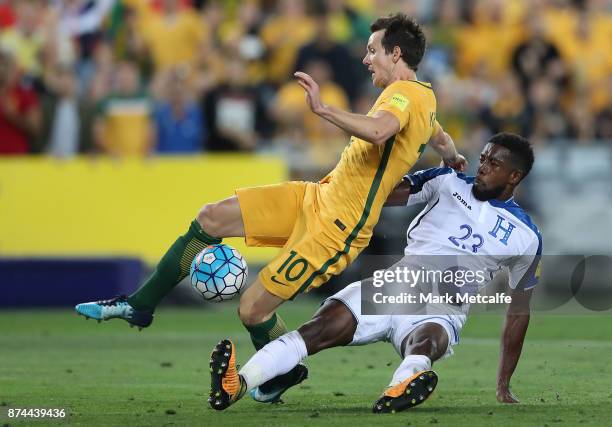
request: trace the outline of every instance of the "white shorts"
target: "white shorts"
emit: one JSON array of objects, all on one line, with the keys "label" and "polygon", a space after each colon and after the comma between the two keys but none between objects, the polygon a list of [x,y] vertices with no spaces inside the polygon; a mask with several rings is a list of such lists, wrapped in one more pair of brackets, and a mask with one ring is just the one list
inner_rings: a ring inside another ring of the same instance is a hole
[{"label": "white shorts", "polygon": [[336,300],[345,304],[354,316],[357,322],[356,330],[352,342],[348,345],[363,345],[380,341],[390,342],[401,357],[401,345],[406,336],[419,326],[425,323],[437,323],[443,327],[449,338],[447,351],[443,357],[447,357],[453,354],[452,346],[459,344],[459,334],[467,316],[454,314],[398,315],[361,315],[361,282],[356,282],[349,285],[339,292],[324,300]]}]

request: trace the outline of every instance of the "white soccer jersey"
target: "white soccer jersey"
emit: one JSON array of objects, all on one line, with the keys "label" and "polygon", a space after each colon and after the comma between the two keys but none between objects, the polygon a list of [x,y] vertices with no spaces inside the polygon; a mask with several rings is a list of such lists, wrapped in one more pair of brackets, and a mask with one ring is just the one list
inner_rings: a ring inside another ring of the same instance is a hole
[{"label": "white soccer jersey", "polygon": [[470,259],[470,268],[486,270],[488,275],[487,284],[503,267],[509,270],[510,288],[527,290],[537,285],[539,274],[539,263],[542,251],[542,238],[537,228],[526,213],[513,199],[503,202],[496,200],[491,200],[484,202],[477,200],[472,193],[474,177],[467,177],[449,168],[433,168],[407,175],[404,180],[411,184],[411,193],[408,200],[408,205],[426,202],[426,207],[412,222],[407,232],[407,245],[404,252],[408,256],[452,255],[456,256],[467,255],[461,259]]}]

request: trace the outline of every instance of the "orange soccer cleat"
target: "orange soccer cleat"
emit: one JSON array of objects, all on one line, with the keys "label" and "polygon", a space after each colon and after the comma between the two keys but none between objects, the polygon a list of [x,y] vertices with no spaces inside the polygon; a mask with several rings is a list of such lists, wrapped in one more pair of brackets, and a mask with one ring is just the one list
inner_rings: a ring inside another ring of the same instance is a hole
[{"label": "orange soccer cleat", "polygon": [[392,387],[388,387],[380,398],[374,403],[373,410],[374,413],[392,413],[399,412],[418,405],[424,402],[433,393],[438,381],[437,374],[433,371],[429,370],[420,372]]},{"label": "orange soccer cleat", "polygon": [[235,347],[231,340],[225,339],[218,343],[215,347],[211,355],[210,363],[211,381],[211,389],[208,401],[212,408],[216,410],[222,410],[227,408],[241,397],[244,393],[244,384],[240,377],[236,363]]}]

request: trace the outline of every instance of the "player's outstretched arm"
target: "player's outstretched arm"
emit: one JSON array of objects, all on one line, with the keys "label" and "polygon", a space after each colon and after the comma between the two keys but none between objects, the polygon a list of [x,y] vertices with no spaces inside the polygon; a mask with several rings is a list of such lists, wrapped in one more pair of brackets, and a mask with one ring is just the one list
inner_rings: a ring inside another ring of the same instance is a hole
[{"label": "player's outstretched arm", "polygon": [[464,156],[458,153],[454,142],[448,133],[447,133],[437,124],[434,133],[428,142],[429,145],[441,156],[443,165],[453,168],[458,172],[463,172],[466,170],[468,163]]},{"label": "player's outstretched arm", "polygon": [[371,116],[352,113],[348,112],[336,107],[324,104],[321,100],[319,86],[310,75],[302,72],[297,72],[293,74],[297,79],[300,86],[305,90],[307,102],[311,110],[316,114],[337,126],[349,134],[369,142],[376,145],[383,145],[387,140],[400,131],[400,121],[392,114],[385,111],[377,111]]},{"label": "player's outstretched arm", "polygon": [[497,383],[496,396],[498,401],[502,403],[519,403],[518,398],[510,391],[510,380],[519,360],[530,317],[530,301],[532,290],[524,291],[519,290],[512,293],[512,302],[509,304],[502,333],[500,359],[497,377]]}]

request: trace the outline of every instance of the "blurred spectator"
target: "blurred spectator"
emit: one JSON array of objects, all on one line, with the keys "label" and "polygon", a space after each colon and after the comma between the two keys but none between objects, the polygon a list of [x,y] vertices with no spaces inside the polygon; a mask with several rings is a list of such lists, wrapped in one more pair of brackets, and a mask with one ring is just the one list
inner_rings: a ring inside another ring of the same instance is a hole
[{"label": "blurred spectator", "polygon": [[238,7],[236,19],[231,19],[220,26],[218,33],[222,49],[234,52],[238,52],[241,58],[245,60],[248,68],[248,79],[253,84],[258,84],[265,80],[265,65],[264,61],[265,47],[263,42],[259,34],[263,21],[261,10],[256,1],[249,0],[241,3]]},{"label": "blurred spectator", "polygon": [[608,140],[612,141],[612,75],[610,75],[607,80],[607,89],[606,93],[608,94],[607,103],[603,108],[601,108],[595,119],[595,133],[597,138],[602,139]]},{"label": "blurred spectator", "polygon": [[359,87],[358,74],[355,70],[362,65],[357,63],[351,56],[347,48],[343,45],[335,42],[332,38],[330,33],[331,27],[326,9],[321,9],[315,19],[315,39],[301,48],[298,53],[295,68],[297,70],[303,70],[307,63],[316,59],[327,63],[331,70],[333,80],[342,87],[351,100],[356,98]]},{"label": "blurred spectator", "polygon": [[114,60],[121,61],[125,60],[137,63],[143,81],[150,81],[156,72],[156,64],[142,32],[141,19],[139,19],[139,12],[133,7],[126,5],[123,1],[116,4],[111,15],[110,30],[110,36],[107,41],[112,47]]},{"label": "blurred spectator", "polygon": [[488,129],[491,135],[502,132],[509,132],[521,134],[526,134],[528,122],[526,104],[518,79],[513,75],[508,72],[498,83],[495,99],[490,105],[486,105],[480,112],[480,118]]},{"label": "blurred spectator", "polygon": [[207,126],[210,132],[210,136],[207,146],[208,150],[219,151],[254,150],[261,135],[271,130],[261,95],[256,89],[248,84],[247,74],[244,61],[236,56],[226,58],[226,82],[219,85],[206,95],[203,101],[203,109]]},{"label": "blurred spectator", "polygon": [[595,137],[595,116],[590,112],[589,107],[588,93],[581,93],[576,96],[567,112],[569,123],[568,137],[576,140],[580,143],[590,143]]},{"label": "blurred spectator", "polygon": [[38,97],[31,84],[29,79],[22,79],[12,56],[5,52],[0,52],[0,155],[11,155],[25,154],[32,151],[32,143],[40,136],[42,117]]},{"label": "blurred spectator", "polygon": [[97,109],[97,115],[94,126],[94,135],[95,143],[101,151],[116,157],[129,156],[141,156],[146,155],[150,152],[154,138],[154,129],[150,121],[151,111],[150,101],[142,90],[137,67],[131,62],[120,62],[116,67],[113,86],[111,94],[99,103]]},{"label": "blurred spectator", "polygon": [[612,140],[612,103],[599,113],[596,119],[596,137],[603,140]]},{"label": "blurred spectator", "polygon": [[13,5],[13,0],[0,0],[0,32],[6,28],[13,26],[16,20]]},{"label": "blurred spectator", "polygon": [[558,45],[562,55],[572,69],[575,82],[579,87],[584,87],[587,83],[605,79],[612,71],[612,46],[610,39],[611,31],[602,29],[595,31],[596,16],[592,16],[586,11],[574,11],[571,15],[572,19],[568,22],[568,32],[557,37],[562,40]]},{"label": "blurred spectator", "polygon": [[346,45],[351,39],[353,35],[353,30],[352,25],[358,22],[358,16],[354,10],[346,3],[346,0],[327,0],[316,6],[314,13],[316,19],[323,14],[326,16],[326,25],[327,37],[335,43]]},{"label": "blurred spectator", "polygon": [[560,103],[561,95],[558,87],[549,78],[543,77],[534,81],[530,87],[528,94],[527,116],[530,119],[525,132],[525,135],[537,142],[553,138],[566,138],[570,132],[569,119],[567,114],[563,110]]},{"label": "blurred spectator", "polygon": [[[293,80],[288,82],[280,88],[273,109],[274,116],[279,125],[279,131],[276,136],[276,140],[286,145],[286,140],[292,141],[295,156],[299,156],[299,164],[294,164],[292,179],[304,179],[308,180],[319,179],[322,173],[326,172],[336,163],[341,152],[347,145],[348,137],[342,130],[312,113],[305,100],[304,90]],[[331,69],[325,61],[314,59],[305,64],[304,71],[311,75],[319,84],[322,102],[347,110],[350,109],[348,98],[342,88],[331,80]]]},{"label": "blurred spectator", "polygon": [[121,1],[115,4],[110,14],[110,19],[108,31],[108,35],[113,42],[112,44],[114,53],[118,59],[123,60],[130,58],[136,60],[144,49],[142,45],[143,40],[138,34],[139,29],[138,24],[138,14],[135,8],[128,5]]},{"label": "blurred spectator", "polygon": [[541,15],[534,12],[527,17],[527,26],[528,30],[526,39],[522,43],[517,46],[512,55],[512,67],[520,80],[521,86],[520,90],[527,91],[534,80],[544,76],[548,76],[556,84],[560,87],[566,83],[566,71],[559,52],[556,46],[547,39],[545,24]]},{"label": "blurred spectator", "polygon": [[227,16],[227,10],[230,6],[224,0],[206,0],[202,11],[202,15],[209,38],[213,43],[219,44],[221,40],[221,29],[230,17]]},{"label": "blurred spectator", "polygon": [[263,26],[261,36],[268,51],[267,74],[269,81],[276,84],[283,84],[290,76],[296,62],[298,49],[314,37],[316,29],[312,19],[306,13],[304,0],[279,0],[277,4],[278,13],[270,18]]},{"label": "blurred spectator", "polygon": [[218,35],[222,43],[235,43],[239,50],[240,55],[246,59],[260,58],[263,54],[264,47],[259,35],[263,21],[263,17],[261,9],[256,0],[247,0],[240,3],[234,19],[227,19],[218,29]]},{"label": "blurred spectator", "polygon": [[202,152],[203,143],[206,138],[206,130],[204,124],[202,110],[194,98],[190,78],[189,69],[184,66],[178,66],[161,73],[158,77],[160,81],[160,100],[155,104],[153,117],[156,129],[157,143],[155,148],[158,153],[169,154]]},{"label": "blurred spectator", "polygon": [[363,50],[364,44],[368,39],[370,35],[370,25],[374,18],[371,12],[375,9],[377,16],[382,10],[377,10],[376,3],[381,3],[383,0],[376,0],[372,1],[366,0],[334,0],[329,3],[329,9],[332,15],[331,20],[332,32],[334,40],[341,41],[345,44],[352,50],[360,54]]},{"label": "blurred spectator", "polygon": [[[181,7],[180,0],[162,0],[160,10],[154,11],[140,5],[138,20],[140,31],[136,34],[142,34],[142,45],[151,57],[156,69],[161,70],[167,67],[183,63],[192,63],[199,44],[203,42],[207,34],[203,21],[193,9]],[[131,0],[132,4],[138,0]]]},{"label": "blurred spectator", "polygon": [[[74,55],[78,57],[76,64],[81,88],[89,83],[94,73],[92,57],[98,44],[103,38],[103,23],[114,4],[116,0],[62,0],[58,2],[56,12],[58,16],[56,41],[59,45],[59,62],[64,65],[72,64]],[[76,52],[69,51],[72,47]],[[72,43],[66,43],[67,39]]]},{"label": "blurred spectator", "polygon": [[[72,36],[79,38],[89,35],[94,37],[99,35],[102,29],[102,25],[104,20],[114,5],[115,0],[65,0],[60,2],[60,25],[63,31]],[[79,40],[82,46],[81,50],[83,54],[90,54],[92,50],[89,46],[83,45],[81,40]]]},{"label": "blurred spectator", "polygon": [[500,76],[506,71],[510,60],[510,54],[520,39],[521,35],[520,28],[512,22],[514,15],[511,4],[519,2],[506,2],[502,0],[475,0],[470,16],[471,24],[463,27],[458,33],[457,69],[459,76],[467,76],[479,69],[487,75]]},{"label": "blurred spectator", "polygon": [[112,89],[113,79],[116,64],[113,55],[112,47],[106,43],[99,43],[95,50],[92,65],[93,74],[89,86],[81,86],[79,92],[84,94],[88,89],[88,93],[85,93],[91,102],[96,103],[100,101],[110,93]]},{"label": "blurred spectator", "polygon": [[75,38],[78,43],[80,55],[82,59],[89,58],[92,54],[96,44],[102,36],[102,25],[109,12],[114,6],[115,0],[64,0],[60,5],[60,20],[59,25],[63,33]]},{"label": "blurred spectator", "polygon": [[45,74],[46,69],[55,67],[60,64],[63,66],[72,66],[77,64],[78,50],[73,38],[73,35],[60,25],[60,10],[49,7],[45,10],[44,19],[40,25],[41,30],[44,35],[45,41],[44,53],[42,57],[42,73]]},{"label": "blurred spectator", "polygon": [[45,134],[49,135],[49,140],[47,152],[56,157],[72,157],[80,151],[80,138],[82,129],[80,105],[77,95],[78,84],[76,76],[70,67],[60,66],[48,73],[45,80],[48,93],[43,99],[43,105],[45,121]]},{"label": "blurred spectator", "polygon": [[194,78],[194,89],[200,97],[204,96],[224,79],[225,73],[225,61],[221,52],[213,43],[206,41],[199,46],[196,56],[193,68]]},{"label": "blurred spectator", "polygon": [[13,26],[4,30],[0,35],[0,48],[12,54],[19,70],[28,75],[36,78],[41,76],[42,70],[42,63],[41,61],[45,44],[45,35],[40,25],[45,14],[40,11],[44,10],[45,3],[39,0],[22,0],[15,2],[16,22]]},{"label": "blurred spectator", "polygon": [[457,49],[457,36],[461,27],[461,4],[455,0],[440,0],[435,10],[434,21],[426,35],[428,42],[427,53],[419,67],[421,78],[425,80],[433,83],[454,73],[453,66],[455,59],[455,53]]},{"label": "blurred spectator", "polygon": [[[298,141],[307,141],[311,143],[325,142],[329,144],[331,140],[345,136],[340,129],[312,113],[305,100],[304,90],[297,84],[295,80],[291,80],[281,87],[277,95],[273,109],[275,118],[281,126],[279,130],[282,135],[289,135]],[[327,62],[319,59],[312,59],[304,65],[303,70],[314,78],[319,83],[321,98],[324,103],[336,106],[345,110],[349,109],[348,99],[343,89],[331,79],[331,70]]]},{"label": "blurred spectator", "polygon": [[[372,19],[398,10],[415,17],[424,27],[429,46],[419,70],[419,79],[432,82],[437,94],[439,120],[453,136],[462,152],[480,148],[471,144],[498,131],[515,131],[542,142],[555,138],[573,138],[586,143],[594,138],[609,138],[612,90],[612,15],[608,0],[368,0],[0,0],[0,48],[12,53],[18,68],[9,89],[22,104],[6,103],[1,113],[5,123],[30,124],[17,128],[21,134],[18,152],[38,152],[41,146],[54,155],[68,156],[95,148],[114,155],[147,154],[156,146],[158,152],[197,152],[203,150],[256,150],[273,137],[294,150],[293,159],[320,166],[335,156],[325,155],[345,145],[346,137],[307,111],[302,90],[292,82],[293,69],[309,69],[317,76],[326,102],[358,110],[378,93],[371,90],[368,71],[360,64]],[[16,104],[37,111],[44,113],[42,123],[12,113]],[[146,97],[147,90],[156,93],[154,107]],[[74,92],[75,75],[78,89]]]}]

